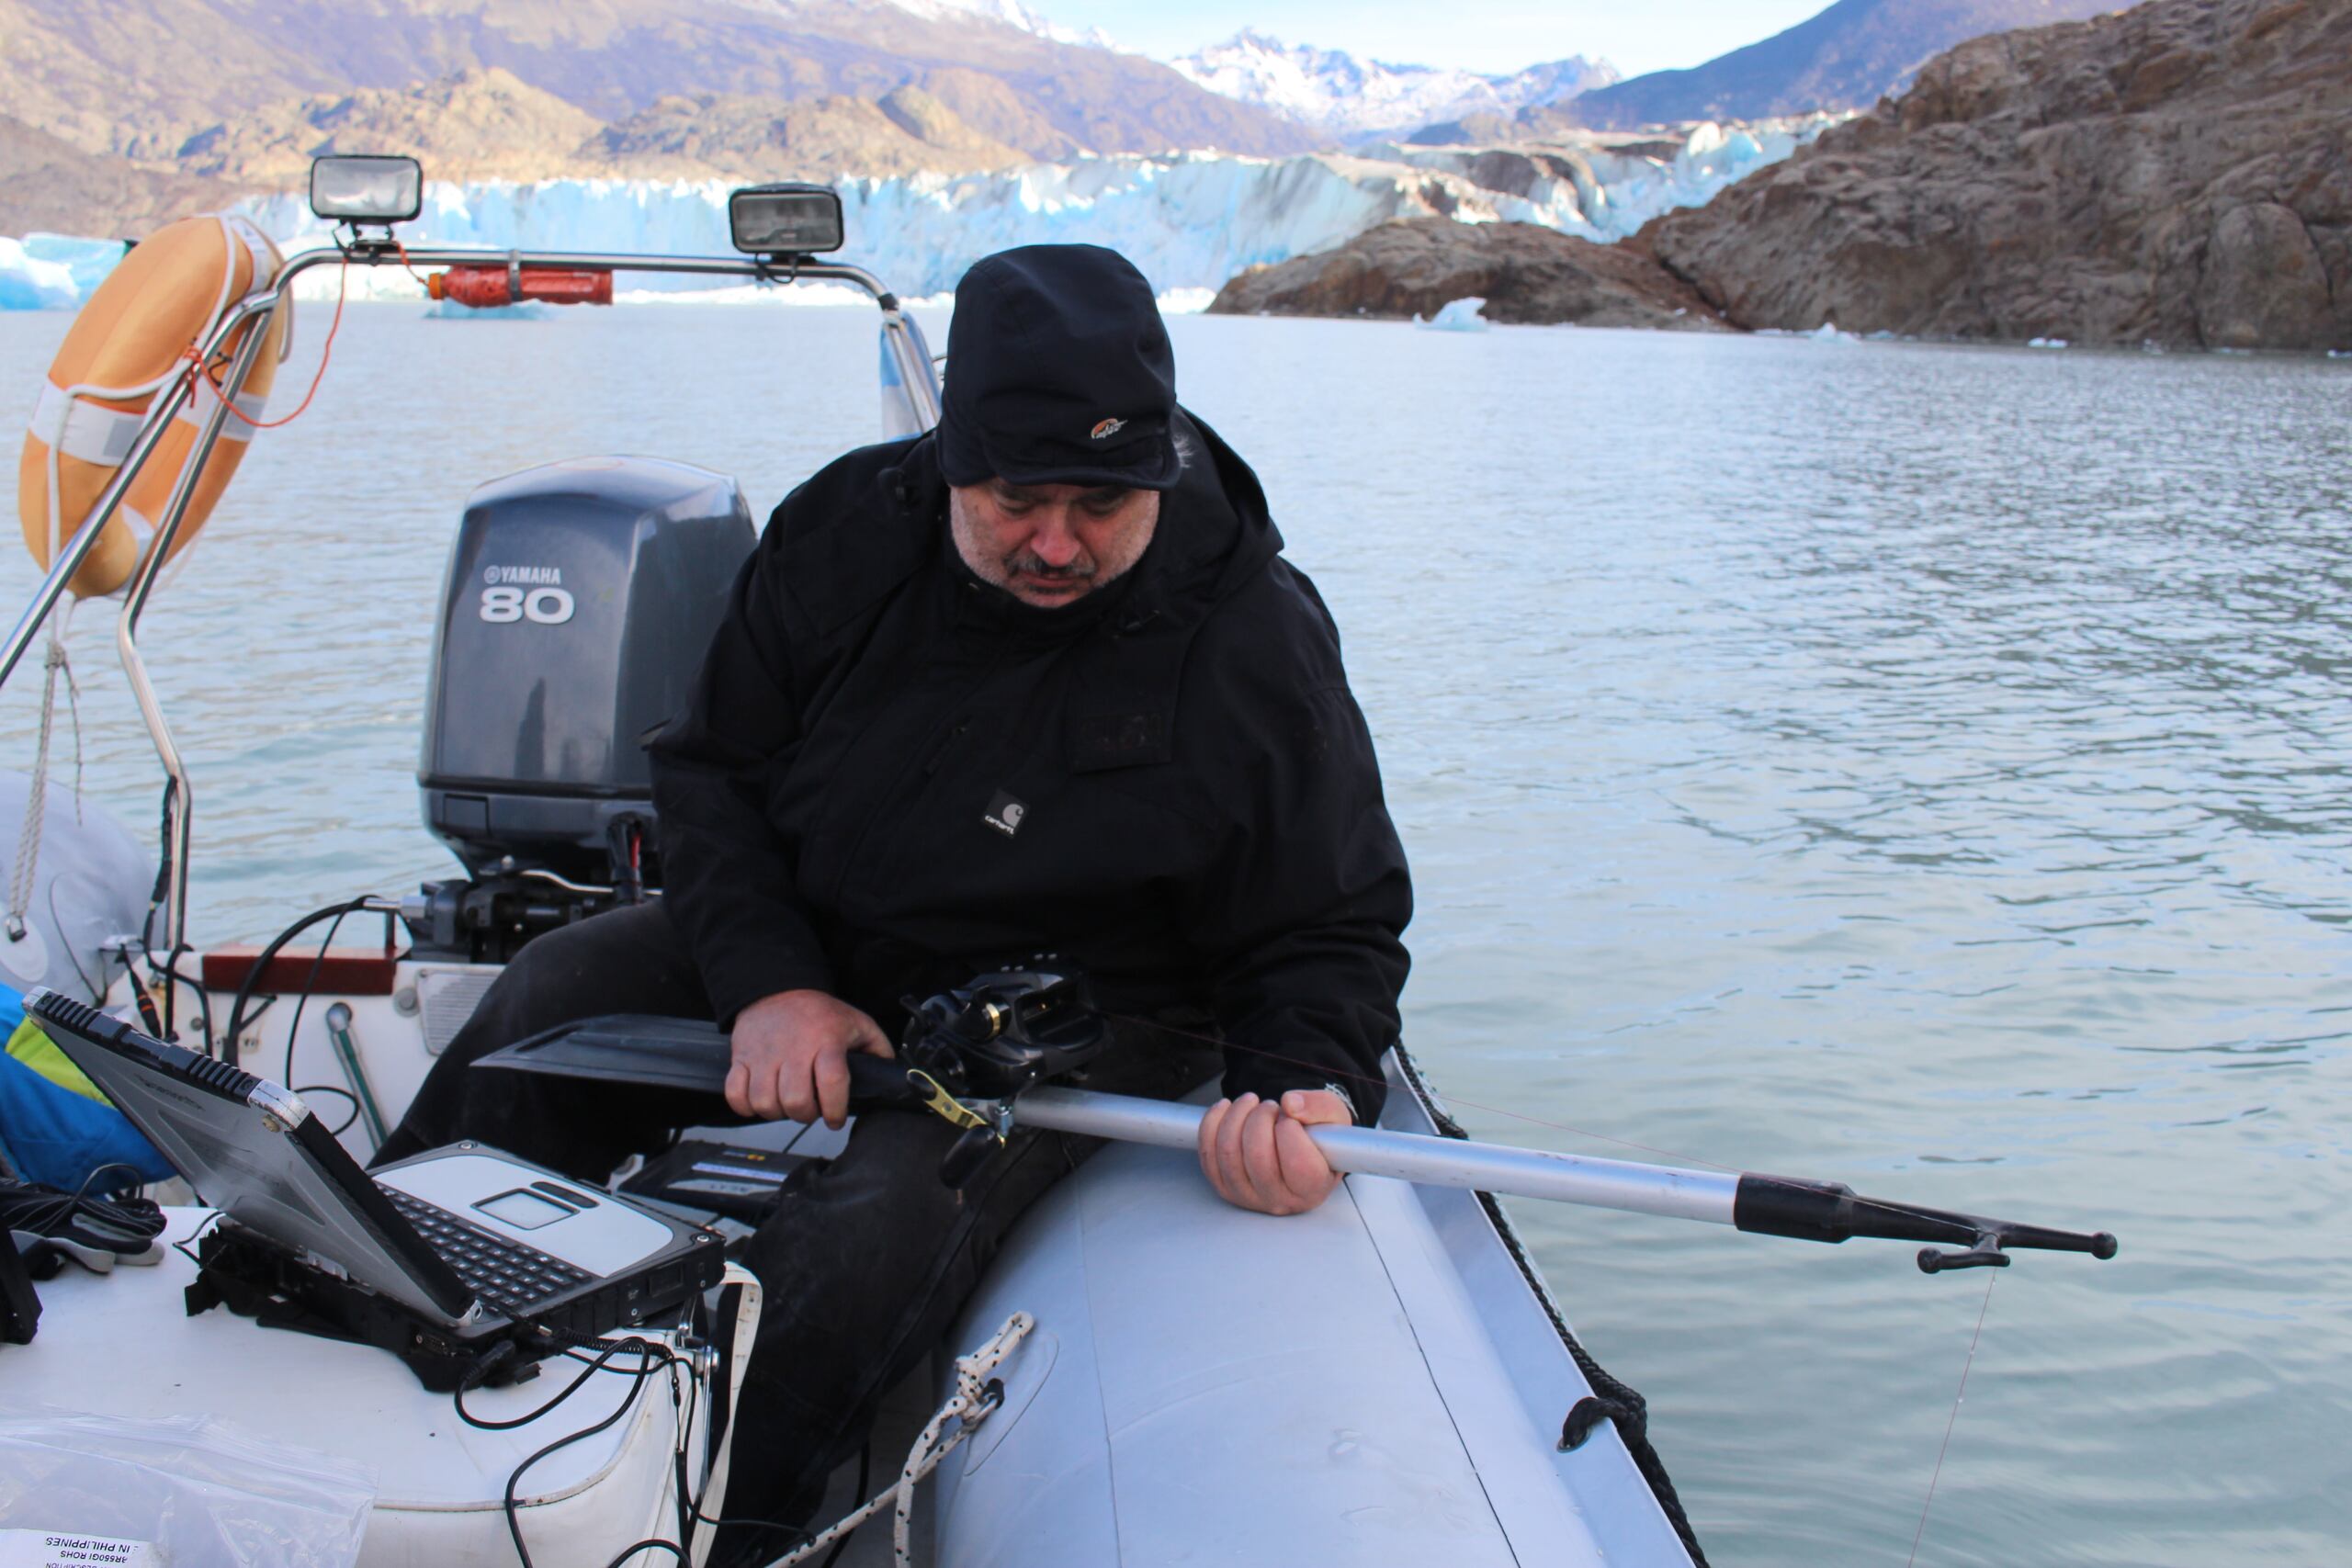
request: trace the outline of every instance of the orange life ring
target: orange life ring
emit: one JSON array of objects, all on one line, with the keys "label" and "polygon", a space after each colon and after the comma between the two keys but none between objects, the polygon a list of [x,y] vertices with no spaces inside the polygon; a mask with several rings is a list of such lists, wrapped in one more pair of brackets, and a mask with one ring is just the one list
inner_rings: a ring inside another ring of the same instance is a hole
[{"label": "orange life ring", "polygon": [[[187,350],[210,333],[238,299],[276,279],[283,262],[277,248],[249,221],[232,215],[208,215],[172,223],[133,248],[81,308],[51,367],[19,459],[18,510],[25,542],[43,568],[77,529],[126,458],[154,397],[186,370]],[[103,596],[124,585],[138,567],[160,513],[191,458],[200,424],[220,395],[200,378],[192,400],[182,408],[68,586],[77,597]],[[191,544],[239,465],[260,416],[283,349],[290,310],[280,308],[269,319],[267,338],[194,491],[173,555]],[[250,321],[224,345],[232,354],[254,328]]]}]

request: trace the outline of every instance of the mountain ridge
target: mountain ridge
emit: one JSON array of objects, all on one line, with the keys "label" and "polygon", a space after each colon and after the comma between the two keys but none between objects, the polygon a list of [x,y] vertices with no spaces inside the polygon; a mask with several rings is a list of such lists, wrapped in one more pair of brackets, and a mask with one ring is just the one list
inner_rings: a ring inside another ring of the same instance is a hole
[{"label": "mountain ridge", "polygon": [[1645,124],[1700,119],[1750,119],[1819,110],[1867,109],[1889,93],[1899,91],[1929,59],[1972,37],[2088,17],[2126,7],[2134,0],[1839,0],[1791,28],[1688,69],[1651,73],[1578,95],[1569,108],[1578,120],[1596,129],[1630,129]]},{"label": "mountain ridge", "polygon": [[309,97],[376,89],[397,92],[493,67],[608,124],[624,119],[680,89],[789,101],[842,96],[875,103],[894,87],[913,85],[970,118],[962,104],[995,98],[995,122],[978,129],[1034,156],[1197,148],[1270,156],[1310,150],[1318,139],[1294,122],[1203,89],[1166,65],[1092,45],[1065,42],[1003,19],[1001,6],[965,6],[917,0],[379,0],[362,10],[328,0],[107,0],[103,8],[64,0],[0,0],[0,104],[87,152],[122,152]]}]

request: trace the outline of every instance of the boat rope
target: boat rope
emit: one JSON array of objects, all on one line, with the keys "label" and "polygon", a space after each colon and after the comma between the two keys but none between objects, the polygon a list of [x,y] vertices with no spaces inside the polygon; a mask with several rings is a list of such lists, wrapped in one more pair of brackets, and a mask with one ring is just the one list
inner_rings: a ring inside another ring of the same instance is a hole
[{"label": "boat rope", "polygon": [[72,671],[64,636],[72,607],[70,600],[58,613],[51,627],[44,662],[44,681],[36,756],[28,782],[27,802],[11,874],[5,921],[6,938],[12,942],[23,940],[27,931],[26,913],[32,906],[44,824],[55,705],[60,674],[64,677],[74,745],[74,798],[76,820],[80,820],[84,760],[78,712],[78,687]]},{"label": "boat rope", "polygon": [[794,1568],[848,1536],[888,1504],[894,1507],[893,1547],[897,1568],[912,1568],[912,1512],[916,1486],[1003,1404],[1003,1387],[994,1374],[1035,1327],[1035,1319],[1026,1312],[1015,1312],[1004,1321],[992,1337],[955,1362],[956,1391],[925,1425],[909,1450],[896,1484],[874,1496],[792,1552],[773,1561],[769,1568]]},{"label": "boat rope", "polygon": [[1954,1399],[1921,1512],[1906,1568],[1915,1567],[1953,1429],[1964,1396],[1966,1384],[1979,1344],[1993,1286],[1999,1276],[1997,1269],[1988,1269],[1985,1292]]}]

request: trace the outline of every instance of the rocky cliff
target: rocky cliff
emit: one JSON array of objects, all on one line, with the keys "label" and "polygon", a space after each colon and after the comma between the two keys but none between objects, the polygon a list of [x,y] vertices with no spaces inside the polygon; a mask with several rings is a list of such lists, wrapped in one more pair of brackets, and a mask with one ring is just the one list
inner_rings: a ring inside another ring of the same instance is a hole
[{"label": "rocky cliff", "polygon": [[1693,119],[1754,118],[1816,111],[1867,108],[1885,95],[1904,89],[1925,61],[1965,39],[2010,29],[2079,19],[2122,7],[2131,0],[1840,0],[1797,26],[1689,69],[1657,72],[1586,92],[1565,107],[1580,123],[1596,128],[1624,128]]},{"label": "rocky cliff", "polygon": [[231,204],[245,192],[236,186],[176,171],[142,168],[119,158],[94,155],[17,119],[0,113],[0,234],[17,235],[44,231],[133,238],[188,213],[214,210]]},{"label": "rocky cliff", "polygon": [[[1076,155],[1192,148],[1273,156],[1310,150],[1323,139],[1299,123],[1205,90],[1155,61],[1048,37],[1009,19],[1021,10],[925,0],[0,0],[0,111],[97,158],[127,160],[86,186],[59,186],[47,204],[64,228],[104,233],[133,221],[145,188],[194,174],[243,188],[287,188],[316,151],[413,152],[443,178],[541,178],[641,173],[672,176],[956,173]],[[0,143],[0,182],[47,155]]]},{"label": "rocky cliff", "polygon": [[[2352,350],[2352,0],[2154,0],[2125,14],[1973,39],[1928,62],[1911,90],[1739,181],[1705,204],[1653,219],[1613,260],[1476,225],[1412,225],[1410,243],[1386,230],[1232,282],[1215,309],[1330,314],[1422,312],[1446,288],[1488,296],[1494,320],[1573,320],[1651,324],[1689,289],[1717,320],[1740,328],[1810,331],[1822,325],[1924,337],[2301,350]],[[1534,257],[1578,276],[1573,288],[1530,269]]]},{"label": "rocky cliff", "polygon": [[1659,267],[1638,240],[1603,245],[1531,223],[1462,224],[1441,217],[1388,221],[1339,248],[1248,271],[1225,285],[1208,309],[1213,313],[1432,318],[1450,300],[1476,296],[1487,300],[1481,314],[1497,322],[1578,324],[1709,330],[1724,324],[1702,297]]},{"label": "rocky cliff", "polygon": [[1668,215],[1644,231],[1663,263],[1739,325],[1807,330],[1831,320],[1844,329],[1946,337],[2300,349],[2352,348],[2352,0],[2154,0],[2123,15],[1972,40],[1927,64],[1910,91],[1725,191],[1704,209]]},{"label": "rocky cliff", "polygon": [[402,90],[377,88],[283,100],[182,135],[169,131],[131,141],[125,150],[130,155],[255,189],[293,189],[304,186],[313,156],[396,150],[418,156],[435,177],[457,179],[534,179],[549,162],[569,159],[602,128],[596,118],[495,67],[486,72],[467,72]]}]

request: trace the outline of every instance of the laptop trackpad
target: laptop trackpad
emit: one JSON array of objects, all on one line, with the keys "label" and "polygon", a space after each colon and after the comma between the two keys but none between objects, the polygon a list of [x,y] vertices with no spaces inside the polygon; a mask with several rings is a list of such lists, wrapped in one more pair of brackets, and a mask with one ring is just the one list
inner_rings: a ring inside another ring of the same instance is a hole
[{"label": "laptop trackpad", "polygon": [[[378,1184],[407,1193],[507,1240],[540,1251],[600,1277],[619,1274],[670,1244],[671,1231],[661,1223],[609,1199],[608,1194],[573,1183],[548,1183],[537,1168],[480,1152],[455,1152],[437,1157],[429,1156],[375,1174]],[[550,1192],[594,1201],[584,1209]]]}]

